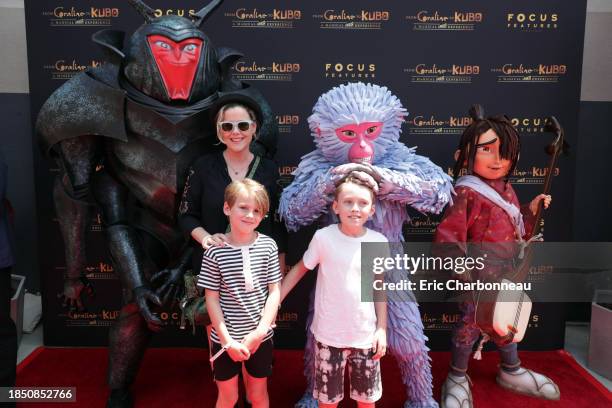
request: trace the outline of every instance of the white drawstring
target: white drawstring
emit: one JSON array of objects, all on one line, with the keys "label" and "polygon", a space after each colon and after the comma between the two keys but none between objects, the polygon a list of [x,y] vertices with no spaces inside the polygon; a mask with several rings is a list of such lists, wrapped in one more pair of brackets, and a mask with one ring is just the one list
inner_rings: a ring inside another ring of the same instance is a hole
[{"label": "white drawstring", "polygon": [[476,351],[474,353],[473,358],[476,360],[481,360],[482,358],[482,350],[485,343],[489,341],[490,338],[489,335],[483,332],[483,335],[480,341]]},{"label": "white drawstring", "polygon": [[242,262],[243,264],[243,272],[245,283],[245,292],[250,292],[255,290],[252,272],[251,267],[249,247],[241,247]]}]

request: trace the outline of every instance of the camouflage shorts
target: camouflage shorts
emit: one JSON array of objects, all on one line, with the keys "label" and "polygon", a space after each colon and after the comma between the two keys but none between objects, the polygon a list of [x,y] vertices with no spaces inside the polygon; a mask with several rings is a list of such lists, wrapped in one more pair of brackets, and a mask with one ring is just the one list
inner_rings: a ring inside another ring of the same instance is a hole
[{"label": "camouflage shorts", "polygon": [[344,397],[344,372],[348,360],[351,399],[362,402],[374,402],[380,399],[382,395],[382,388],[380,366],[380,360],[372,360],[373,354],[370,349],[344,348],[338,348],[315,342],[315,382],[313,394],[314,398],[323,403],[331,404],[341,401]]}]

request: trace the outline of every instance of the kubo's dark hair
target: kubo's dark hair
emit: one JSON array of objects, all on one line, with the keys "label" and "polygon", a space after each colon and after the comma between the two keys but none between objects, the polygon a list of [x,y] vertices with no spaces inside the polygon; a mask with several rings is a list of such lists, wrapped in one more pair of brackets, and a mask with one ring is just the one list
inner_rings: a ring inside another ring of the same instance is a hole
[{"label": "kubo's dark hair", "polygon": [[472,123],[465,129],[461,137],[458,148],[459,154],[453,170],[453,175],[455,179],[459,177],[464,165],[467,161],[467,173],[472,175],[476,151],[476,146],[481,135],[491,129],[496,133],[500,140],[500,154],[503,159],[507,159],[511,161],[511,166],[506,177],[506,182],[513,172],[517,164],[520,152],[520,135],[506,115],[501,115],[484,118],[484,110],[481,105],[475,104],[469,109],[469,114],[472,119]]}]

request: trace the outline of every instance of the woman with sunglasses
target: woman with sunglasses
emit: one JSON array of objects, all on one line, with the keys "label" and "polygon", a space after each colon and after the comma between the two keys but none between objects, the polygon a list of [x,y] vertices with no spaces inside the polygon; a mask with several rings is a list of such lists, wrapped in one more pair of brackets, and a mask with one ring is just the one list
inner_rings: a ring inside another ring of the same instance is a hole
[{"label": "woman with sunglasses", "polygon": [[214,153],[207,154],[197,159],[189,170],[188,179],[185,185],[179,212],[179,224],[184,233],[190,235],[194,247],[193,266],[194,273],[198,273],[201,266],[203,251],[213,245],[224,245],[227,241],[228,221],[223,212],[224,189],[233,181],[250,178],[264,185],[270,197],[271,203],[270,210],[260,224],[257,230],[273,238],[276,242],[279,249],[279,259],[282,272],[285,265],[284,259],[286,243],[286,230],[276,216],[279,193],[278,189],[279,169],[274,161],[254,154],[250,150],[251,143],[256,137],[258,126],[263,116],[257,103],[249,98],[241,97],[236,100],[226,100],[222,103],[218,103],[215,118],[217,137],[225,149]]}]

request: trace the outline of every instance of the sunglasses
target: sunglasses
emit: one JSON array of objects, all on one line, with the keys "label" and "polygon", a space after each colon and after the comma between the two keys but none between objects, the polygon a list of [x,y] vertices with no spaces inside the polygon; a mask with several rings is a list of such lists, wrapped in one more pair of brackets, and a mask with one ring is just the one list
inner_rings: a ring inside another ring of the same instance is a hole
[{"label": "sunglasses", "polygon": [[237,127],[241,131],[245,131],[249,130],[250,126],[255,123],[251,120],[244,120],[240,121],[227,121],[219,122],[217,125],[218,128],[225,132],[233,131]]}]

